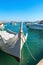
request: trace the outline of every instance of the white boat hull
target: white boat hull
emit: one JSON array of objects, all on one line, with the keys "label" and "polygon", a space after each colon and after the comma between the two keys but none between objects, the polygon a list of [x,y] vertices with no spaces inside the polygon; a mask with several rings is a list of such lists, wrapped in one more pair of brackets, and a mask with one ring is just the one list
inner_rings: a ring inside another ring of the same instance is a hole
[{"label": "white boat hull", "polygon": [[1,50],[15,57],[20,58],[21,58],[21,51],[23,46],[26,41],[27,38],[27,33],[26,35],[26,36],[25,36],[21,27],[20,25],[20,30],[18,34],[10,33],[7,31],[0,31],[0,46]]},{"label": "white boat hull", "polygon": [[43,30],[43,24],[32,24],[30,25],[26,25],[31,29],[42,30]]},{"label": "white boat hull", "polygon": [[[27,36],[25,37],[23,37],[24,34],[22,32],[22,35],[18,34],[20,35],[16,34],[11,40],[5,41],[0,35],[0,46],[1,50],[11,55],[16,57],[21,58],[21,54],[20,56],[22,48],[27,38]],[[24,38],[25,38],[25,39],[24,40]],[[22,41],[22,39],[23,39],[23,40]]]},{"label": "white boat hull", "polygon": [[13,56],[20,58],[20,42],[18,40],[16,44],[14,43],[13,42],[13,46],[6,44],[2,44],[1,46],[1,50],[2,50],[7,53]]}]

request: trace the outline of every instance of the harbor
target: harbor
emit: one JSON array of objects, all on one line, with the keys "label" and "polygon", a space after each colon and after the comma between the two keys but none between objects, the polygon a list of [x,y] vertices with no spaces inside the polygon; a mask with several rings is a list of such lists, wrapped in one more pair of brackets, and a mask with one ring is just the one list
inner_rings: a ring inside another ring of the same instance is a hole
[{"label": "harbor", "polygon": [[43,0],[0,0],[0,65],[43,65]]},{"label": "harbor", "polygon": [[[0,61],[0,65],[15,65],[13,64],[17,65],[21,64],[22,65],[36,65],[43,57],[43,31],[41,30],[42,31],[39,30],[27,28],[25,21],[23,24],[23,31],[25,36],[27,32],[28,34],[28,35],[27,39],[24,44],[21,51],[21,59],[19,63],[13,56],[9,55],[4,52],[0,50],[0,59],[1,57]],[[18,22],[16,26],[15,24],[15,26],[9,23],[6,23],[5,30],[9,30],[8,29],[14,32],[19,33],[20,25]],[[36,42],[36,40],[37,40],[37,41]]]}]

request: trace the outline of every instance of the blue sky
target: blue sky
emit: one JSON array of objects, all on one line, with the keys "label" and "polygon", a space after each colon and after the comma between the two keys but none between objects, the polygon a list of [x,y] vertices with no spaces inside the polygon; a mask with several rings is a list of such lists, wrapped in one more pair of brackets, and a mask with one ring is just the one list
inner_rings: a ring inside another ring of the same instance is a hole
[{"label": "blue sky", "polygon": [[12,20],[21,21],[19,20],[26,21],[34,21],[43,19],[43,0],[0,0],[0,20]]}]

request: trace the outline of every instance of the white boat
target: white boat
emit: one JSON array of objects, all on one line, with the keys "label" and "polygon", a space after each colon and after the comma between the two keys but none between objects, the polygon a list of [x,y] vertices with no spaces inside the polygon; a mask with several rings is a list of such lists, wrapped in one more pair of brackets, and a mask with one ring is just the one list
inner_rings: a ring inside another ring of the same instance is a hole
[{"label": "white boat", "polygon": [[11,21],[10,24],[16,26],[16,23],[18,22],[14,21]]},{"label": "white boat", "polygon": [[20,30],[18,34],[11,33],[7,31],[0,31],[0,49],[9,54],[18,58],[21,58],[21,51],[24,44],[27,38],[27,34],[28,35],[26,32],[26,37],[23,32],[21,22],[20,24]]},{"label": "white boat", "polygon": [[4,27],[2,23],[0,23],[0,30],[4,29]]},{"label": "white boat", "polygon": [[43,30],[43,23],[37,22],[28,22],[27,25],[28,28],[33,29],[39,30]]}]

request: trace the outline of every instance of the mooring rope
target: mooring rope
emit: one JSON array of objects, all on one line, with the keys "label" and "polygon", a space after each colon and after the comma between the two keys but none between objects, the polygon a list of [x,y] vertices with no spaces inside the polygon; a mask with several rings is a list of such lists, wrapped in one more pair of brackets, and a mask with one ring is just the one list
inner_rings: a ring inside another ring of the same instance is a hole
[{"label": "mooring rope", "polygon": [[28,51],[33,59],[36,61],[36,59],[31,52],[26,42],[26,46]]},{"label": "mooring rope", "polygon": [[[36,61],[36,59],[31,52],[27,44],[28,43],[25,43],[28,51],[33,59]],[[25,41],[25,37],[23,35],[24,39]],[[24,43],[23,39],[22,40]]]}]

